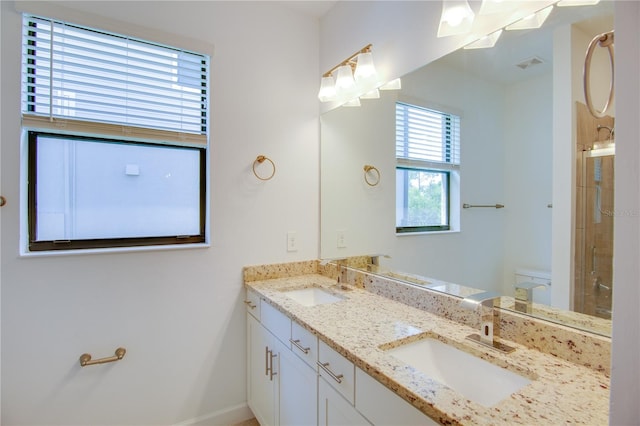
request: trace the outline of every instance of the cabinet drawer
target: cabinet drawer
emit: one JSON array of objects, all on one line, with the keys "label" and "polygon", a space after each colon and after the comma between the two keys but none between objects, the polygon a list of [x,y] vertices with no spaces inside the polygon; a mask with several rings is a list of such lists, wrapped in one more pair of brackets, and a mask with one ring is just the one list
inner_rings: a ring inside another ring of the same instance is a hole
[{"label": "cabinet drawer", "polygon": [[284,314],[262,299],[260,301],[260,307],[261,323],[289,349],[291,349],[290,339],[291,337],[291,319]]},{"label": "cabinet drawer", "polygon": [[260,300],[259,295],[255,292],[247,289],[246,293],[246,297],[244,302],[246,307],[247,312],[248,312],[257,319],[260,320]]},{"label": "cabinet drawer", "polygon": [[306,362],[310,366],[315,370],[317,365],[318,355],[318,341],[317,337],[294,321],[292,321],[291,338],[291,347],[292,351]]},{"label": "cabinet drawer", "polygon": [[355,375],[355,365],[320,340],[318,355],[318,373],[352,404],[354,403]]},{"label": "cabinet drawer", "polygon": [[369,420],[372,424],[381,425],[400,424],[408,426],[415,425],[437,425],[438,423],[433,420],[389,389],[364,372],[360,368],[356,368],[356,379],[358,383],[356,390],[355,401],[355,406],[357,410]]}]

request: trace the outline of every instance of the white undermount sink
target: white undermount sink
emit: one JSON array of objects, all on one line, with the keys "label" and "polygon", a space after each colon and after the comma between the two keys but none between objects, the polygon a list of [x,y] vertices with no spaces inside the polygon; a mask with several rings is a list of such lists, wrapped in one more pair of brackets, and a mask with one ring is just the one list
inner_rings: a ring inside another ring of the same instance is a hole
[{"label": "white undermount sink", "polygon": [[337,302],[343,299],[319,288],[313,287],[311,288],[306,288],[284,292],[284,295],[303,305],[308,307],[313,306]]},{"label": "white undermount sink", "polygon": [[466,398],[487,407],[491,407],[527,385],[532,381],[512,371],[497,366],[489,362],[433,338],[428,337],[418,341],[390,349],[385,352],[462,395]]}]

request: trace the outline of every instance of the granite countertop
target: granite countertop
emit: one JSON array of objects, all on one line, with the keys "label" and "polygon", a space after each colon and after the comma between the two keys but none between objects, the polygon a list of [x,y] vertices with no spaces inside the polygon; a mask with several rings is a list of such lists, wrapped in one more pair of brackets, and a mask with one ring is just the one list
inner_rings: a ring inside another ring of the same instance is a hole
[{"label": "granite countertop", "polygon": [[[334,349],[430,417],[443,424],[471,424],[475,425],[504,424],[548,424],[573,423],[594,425],[608,423],[609,403],[609,378],[604,373],[554,357],[512,342],[505,342],[517,349],[507,355],[464,338],[478,330],[352,286],[337,287],[335,280],[314,273],[292,277],[251,281],[245,283],[248,288],[258,293],[269,303],[309,330]],[[530,379],[531,383],[492,407],[487,407],[469,400],[383,351],[427,336],[433,336],[450,344]],[[283,291],[314,286],[321,287],[344,299],[335,303],[306,307],[285,296]]]}]

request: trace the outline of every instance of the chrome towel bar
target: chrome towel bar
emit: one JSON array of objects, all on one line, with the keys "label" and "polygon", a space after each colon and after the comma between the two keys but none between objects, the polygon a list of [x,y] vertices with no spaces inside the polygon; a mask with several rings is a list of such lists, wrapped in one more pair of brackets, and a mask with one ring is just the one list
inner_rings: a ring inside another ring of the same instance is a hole
[{"label": "chrome towel bar", "polygon": [[463,208],[467,209],[470,208],[493,208],[497,209],[504,208],[504,205],[500,204],[490,205],[476,205],[466,204],[467,203],[463,204]]}]

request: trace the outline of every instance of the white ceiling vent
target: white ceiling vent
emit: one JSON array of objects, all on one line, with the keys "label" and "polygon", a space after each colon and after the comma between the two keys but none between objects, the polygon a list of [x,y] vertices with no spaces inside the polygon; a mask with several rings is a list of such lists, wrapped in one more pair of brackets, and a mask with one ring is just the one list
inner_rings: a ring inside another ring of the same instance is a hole
[{"label": "white ceiling vent", "polygon": [[536,56],[527,59],[521,62],[516,64],[516,66],[524,70],[533,66],[544,63],[544,61],[540,58]]}]

